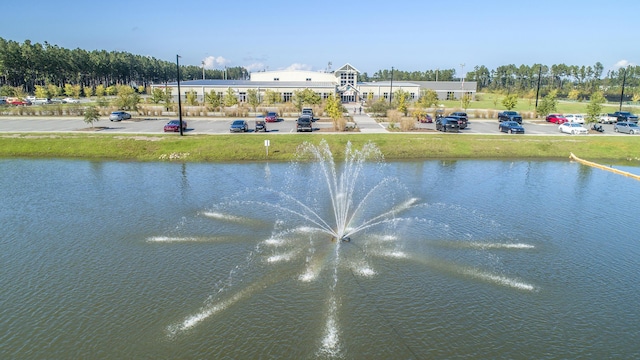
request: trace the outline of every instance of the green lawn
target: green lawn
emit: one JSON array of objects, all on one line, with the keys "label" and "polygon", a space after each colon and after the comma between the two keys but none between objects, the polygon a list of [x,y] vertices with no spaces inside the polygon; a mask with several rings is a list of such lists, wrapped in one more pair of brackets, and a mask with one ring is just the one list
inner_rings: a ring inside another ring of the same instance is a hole
[{"label": "green lawn", "polygon": [[[288,161],[294,159],[297,147],[306,141],[318,144],[323,138],[329,143],[336,158],[340,158],[348,140],[357,148],[370,141],[376,144],[387,159],[460,159],[464,158],[487,159],[567,159],[571,152],[582,158],[590,160],[639,161],[640,143],[636,136],[610,136],[602,135],[579,137],[553,136],[529,136],[507,137],[491,135],[452,135],[436,133],[392,133],[386,134],[334,133],[317,133],[313,134],[293,134],[237,136],[227,135],[190,135],[182,137],[157,135],[69,134],[15,134],[0,136],[0,158],[61,158],[110,159],[144,161],[178,161],[201,162],[246,161],[266,160],[275,161]],[[269,156],[264,145],[264,139],[270,139]]]},{"label": "green lawn", "polygon": [[[471,102],[467,111],[470,113],[477,109],[502,111],[504,108],[501,103],[505,95],[490,93],[477,93],[477,100]],[[559,100],[557,104],[557,112],[565,114],[576,113],[580,113],[585,114],[588,101],[579,101]],[[533,113],[535,109],[535,97],[531,99],[519,98],[517,105],[514,110],[525,113],[529,112]],[[448,109],[461,108],[461,102],[458,100],[441,101],[441,103]],[[619,110],[619,104],[608,103],[603,105],[603,112],[612,112]],[[623,104],[623,111],[626,107],[629,111],[635,110],[626,104]],[[538,105],[542,100],[542,96],[538,100]]]}]

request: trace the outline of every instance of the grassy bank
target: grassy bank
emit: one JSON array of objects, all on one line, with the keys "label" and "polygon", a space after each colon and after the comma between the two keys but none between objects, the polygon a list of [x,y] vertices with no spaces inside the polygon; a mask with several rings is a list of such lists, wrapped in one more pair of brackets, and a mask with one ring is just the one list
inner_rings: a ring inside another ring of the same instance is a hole
[{"label": "grassy bank", "polygon": [[[635,136],[521,136],[393,133],[389,134],[289,134],[271,135],[267,134],[237,135],[193,135],[185,137],[161,135],[121,135],[88,133],[76,134],[7,134],[0,136],[0,158],[62,158],[109,159],[143,161],[181,161],[204,162],[245,161],[257,160],[286,161],[293,159],[297,146],[306,141],[317,143],[324,139],[330,144],[337,159],[341,156],[346,142],[350,140],[357,149],[370,140],[377,145],[388,160],[401,159],[483,158],[500,159],[516,158],[533,159],[567,159],[571,151],[583,159],[596,160],[601,159],[638,162],[640,157],[640,140]],[[267,157],[264,142],[267,138],[271,141]]]}]

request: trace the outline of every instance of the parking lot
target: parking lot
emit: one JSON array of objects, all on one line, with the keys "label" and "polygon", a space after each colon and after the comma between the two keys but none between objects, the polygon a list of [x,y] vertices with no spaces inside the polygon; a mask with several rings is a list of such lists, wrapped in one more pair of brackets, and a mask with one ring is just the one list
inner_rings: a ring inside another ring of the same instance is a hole
[{"label": "parking lot", "polygon": [[[0,117],[0,132],[66,132],[87,131],[89,127],[82,118],[74,117],[62,117],[58,118],[50,117]],[[102,132],[109,133],[158,134],[163,133],[163,127],[171,118],[166,117],[158,118],[135,117],[131,119],[113,123],[104,117],[93,125]],[[228,134],[232,118],[186,118],[187,126],[186,134]],[[498,129],[499,121],[492,119],[475,119],[471,118],[467,128],[459,131],[463,134],[494,134],[506,136],[523,136],[501,133]],[[527,135],[547,135],[570,136],[559,132],[558,125],[540,121],[523,120],[523,125]],[[378,123],[366,114],[354,116],[352,120],[359,127],[360,131],[369,133],[373,132],[380,133],[388,132],[388,123]],[[285,118],[278,122],[267,123],[267,133],[296,133],[296,123],[295,118]],[[313,123],[313,132],[331,132],[333,127],[331,120],[322,119]],[[630,135],[614,132],[612,124],[601,124],[605,131],[601,133],[590,132],[590,136],[608,135],[625,136]],[[435,132],[435,123],[416,123],[417,132]],[[249,133],[253,133],[255,122],[254,118],[245,118],[249,126]],[[588,128],[589,124],[584,125]]]}]

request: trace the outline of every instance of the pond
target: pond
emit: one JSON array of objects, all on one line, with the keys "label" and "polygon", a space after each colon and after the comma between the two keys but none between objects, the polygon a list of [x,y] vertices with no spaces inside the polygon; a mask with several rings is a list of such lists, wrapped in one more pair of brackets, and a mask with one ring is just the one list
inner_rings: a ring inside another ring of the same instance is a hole
[{"label": "pond", "polygon": [[1,244],[0,358],[359,358],[639,358],[640,321],[637,304],[640,293],[640,245],[635,224],[639,209],[640,183],[632,179],[567,161],[416,161],[406,162],[354,161],[350,164],[268,163],[219,164],[0,159],[0,186],[4,190],[0,208]]}]

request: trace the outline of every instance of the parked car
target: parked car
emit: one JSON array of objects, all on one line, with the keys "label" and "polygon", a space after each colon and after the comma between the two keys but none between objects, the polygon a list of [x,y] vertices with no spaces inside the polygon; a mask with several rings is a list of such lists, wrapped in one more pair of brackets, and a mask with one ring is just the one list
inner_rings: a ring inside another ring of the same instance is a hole
[{"label": "parked car", "polygon": [[424,123],[433,123],[433,118],[428,114],[423,115],[425,116],[419,116],[417,117],[419,122]]},{"label": "parked car", "polygon": [[131,118],[131,114],[128,113],[123,111],[115,111],[110,114],[109,119],[111,121],[120,121],[124,120],[129,119]]},{"label": "parked car", "polygon": [[67,98],[62,99],[62,103],[77,104],[81,102],[78,99],[70,98],[69,97]]},{"label": "parked car", "polygon": [[619,122],[614,125],[614,131],[617,132],[632,134],[640,134],[640,128],[636,123],[630,122]]},{"label": "parked car", "polygon": [[600,114],[599,118],[599,122],[602,123],[612,124],[616,122],[617,122],[617,117],[604,113],[606,114]]},{"label": "parked car", "polygon": [[304,116],[300,116],[297,120],[296,127],[296,131],[298,132],[305,131],[312,132],[313,130],[312,123],[313,121],[311,116],[307,115],[302,115]]},{"label": "parked car", "polygon": [[459,132],[460,126],[458,122],[459,120],[458,118],[454,118],[444,117],[436,120],[436,130],[446,132]]},{"label": "parked car", "polygon": [[546,117],[546,121],[549,122],[559,124],[559,125],[569,121],[561,114],[550,114]]},{"label": "parked car", "polygon": [[564,122],[559,126],[559,130],[563,133],[566,133],[574,135],[579,134],[588,134],[588,130],[581,125],[581,124],[570,122]]},{"label": "parked car", "polygon": [[9,97],[5,99],[6,103],[6,104],[16,106],[24,106],[31,105],[31,102],[25,99],[22,99],[14,97]]},{"label": "parked car", "polygon": [[[179,132],[180,130],[180,120],[170,120],[164,127],[164,132]],[[182,129],[183,131],[187,129],[187,122],[183,120],[182,123]]]},{"label": "parked car", "polygon": [[468,117],[466,113],[462,112],[454,112],[447,117],[450,118],[454,118],[458,119],[459,128],[464,130],[467,126],[468,121]]},{"label": "parked car", "polygon": [[455,116],[463,118],[465,122],[468,122],[468,117],[467,113],[463,112],[454,112],[449,115],[450,116]]},{"label": "parked car", "polygon": [[255,123],[255,132],[257,132],[261,131],[266,132],[267,130],[266,126],[266,122],[263,120],[256,120]]},{"label": "parked car", "polygon": [[617,111],[609,115],[609,116],[616,117],[616,121],[619,122],[629,122],[638,123],[638,116],[635,115],[627,111]]},{"label": "parked car", "polygon": [[316,118],[314,116],[313,109],[311,108],[302,108],[301,115],[307,115],[311,117],[312,121],[316,121]]},{"label": "parked car", "polygon": [[522,116],[518,113],[519,112],[506,110],[498,113],[498,119],[500,122],[507,121],[515,121],[521,124],[522,122]]},{"label": "parked car", "polygon": [[278,116],[276,112],[268,112],[266,116],[265,117],[265,121],[268,122],[277,122],[278,120]]},{"label": "parked car", "polygon": [[35,98],[30,102],[34,105],[41,105],[50,104],[52,103],[50,99],[46,98]]},{"label": "parked car", "polygon": [[585,122],[583,115],[577,114],[568,114],[564,116],[569,122],[573,122],[581,124],[584,124]]},{"label": "parked car", "polygon": [[244,120],[234,120],[231,125],[230,128],[230,132],[247,132],[248,130],[248,123]]},{"label": "parked car", "polygon": [[502,132],[514,134],[512,133],[518,133],[523,134],[525,133],[525,129],[516,121],[504,121],[499,123],[499,130]]}]

